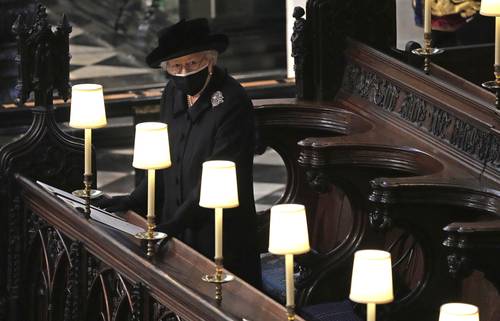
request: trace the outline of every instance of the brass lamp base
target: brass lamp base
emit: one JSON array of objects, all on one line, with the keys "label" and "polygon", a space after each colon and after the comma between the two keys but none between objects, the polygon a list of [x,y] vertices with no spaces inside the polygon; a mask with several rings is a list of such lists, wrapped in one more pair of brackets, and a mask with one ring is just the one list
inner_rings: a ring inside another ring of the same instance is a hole
[{"label": "brass lamp base", "polygon": [[[84,189],[79,189],[81,190],[76,190],[72,192],[72,196],[73,195],[77,197],[83,198],[87,197],[86,192]],[[91,189],[90,192],[90,199],[94,199],[104,194],[103,193],[103,192],[99,190],[93,189]]]},{"label": "brass lamp base", "polygon": [[293,305],[287,305],[286,307],[287,313],[287,317],[288,321],[292,321],[295,320],[295,306]]},{"label": "brass lamp base", "polygon": [[85,210],[84,215],[86,219],[90,219],[91,213],[91,209],[90,202],[91,198],[92,174],[83,174],[84,178],[83,181],[84,185],[84,189],[82,190],[77,190],[72,192],[73,195],[83,198],[85,201]]},{"label": "brass lamp base", "polygon": [[222,273],[222,274],[220,277],[216,274],[208,275],[204,275],[202,278],[202,280],[209,283],[218,284],[223,284],[234,280],[234,276],[233,275],[227,274]]},{"label": "brass lamp base", "polygon": [[216,266],[216,270],[214,274],[210,275],[204,275],[201,279],[205,282],[215,284],[216,289],[215,294],[215,298],[217,305],[220,305],[222,301],[222,284],[235,280],[233,275],[223,273],[222,266],[223,258],[216,258],[215,261]]},{"label": "brass lamp base", "polygon": [[143,231],[145,232],[140,232],[136,234],[135,233],[135,237],[139,239],[144,240],[152,241],[159,240],[163,239],[167,237],[167,234],[160,232],[153,232]]},{"label": "brass lamp base", "polygon": [[425,48],[419,48],[412,50],[412,53],[419,56],[424,57],[424,72],[429,75],[430,69],[430,60],[431,56],[443,53],[444,51],[443,49],[437,48],[427,47],[423,47]]},{"label": "brass lamp base", "polygon": [[161,232],[151,231],[143,231],[145,232],[140,232],[134,235],[138,239],[147,241],[147,249],[146,256],[150,259],[154,257],[154,245],[155,241],[163,239],[167,237],[167,234]]},{"label": "brass lamp base", "polygon": [[500,109],[500,81],[494,80],[490,81],[489,81],[482,83],[482,87],[483,87],[495,92],[496,99],[495,100],[495,105],[497,109]]}]

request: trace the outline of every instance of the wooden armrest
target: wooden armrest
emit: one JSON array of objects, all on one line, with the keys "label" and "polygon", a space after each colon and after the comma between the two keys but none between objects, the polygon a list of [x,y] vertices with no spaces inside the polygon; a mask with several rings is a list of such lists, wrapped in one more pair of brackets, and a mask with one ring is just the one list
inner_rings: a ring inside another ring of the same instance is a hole
[{"label": "wooden armrest", "polygon": [[496,232],[500,232],[500,219],[496,220],[489,221],[469,222],[454,222],[444,227],[443,230],[447,232],[468,233],[479,233],[486,232],[484,233]]}]

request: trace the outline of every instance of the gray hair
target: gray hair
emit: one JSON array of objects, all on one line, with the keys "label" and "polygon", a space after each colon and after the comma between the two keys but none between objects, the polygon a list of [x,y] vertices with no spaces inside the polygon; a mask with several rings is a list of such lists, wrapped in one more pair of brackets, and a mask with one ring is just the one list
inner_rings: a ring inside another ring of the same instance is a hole
[{"label": "gray hair", "polygon": [[206,56],[212,61],[214,65],[216,64],[218,57],[218,52],[215,50],[208,50],[206,51],[205,52]]}]

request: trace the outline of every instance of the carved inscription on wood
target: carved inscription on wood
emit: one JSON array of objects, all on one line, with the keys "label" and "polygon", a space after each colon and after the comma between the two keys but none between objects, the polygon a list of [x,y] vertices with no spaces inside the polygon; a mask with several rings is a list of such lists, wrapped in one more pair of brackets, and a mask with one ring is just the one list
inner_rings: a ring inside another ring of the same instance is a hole
[{"label": "carved inscription on wood", "polygon": [[346,67],[342,87],[345,92],[358,96],[383,109],[396,115],[416,127],[430,134],[438,139],[471,156],[484,164],[500,169],[500,137],[494,133],[477,127],[434,105],[414,93],[403,90],[395,84],[375,73],[350,62]]}]

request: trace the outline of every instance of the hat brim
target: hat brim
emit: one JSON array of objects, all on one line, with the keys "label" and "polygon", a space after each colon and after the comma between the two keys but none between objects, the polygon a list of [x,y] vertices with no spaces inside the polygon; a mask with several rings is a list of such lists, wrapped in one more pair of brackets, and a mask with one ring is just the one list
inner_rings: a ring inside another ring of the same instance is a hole
[{"label": "hat brim", "polygon": [[161,62],[193,53],[208,50],[216,50],[219,54],[225,51],[228,45],[229,41],[226,35],[220,34],[215,34],[208,37],[206,42],[197,45],[189,48],[180,49],[172,52],[165,52],[165,49],[159,46],[154,49],[147,55],[146,60],[147,64],[152,68],[159,68]]}]

